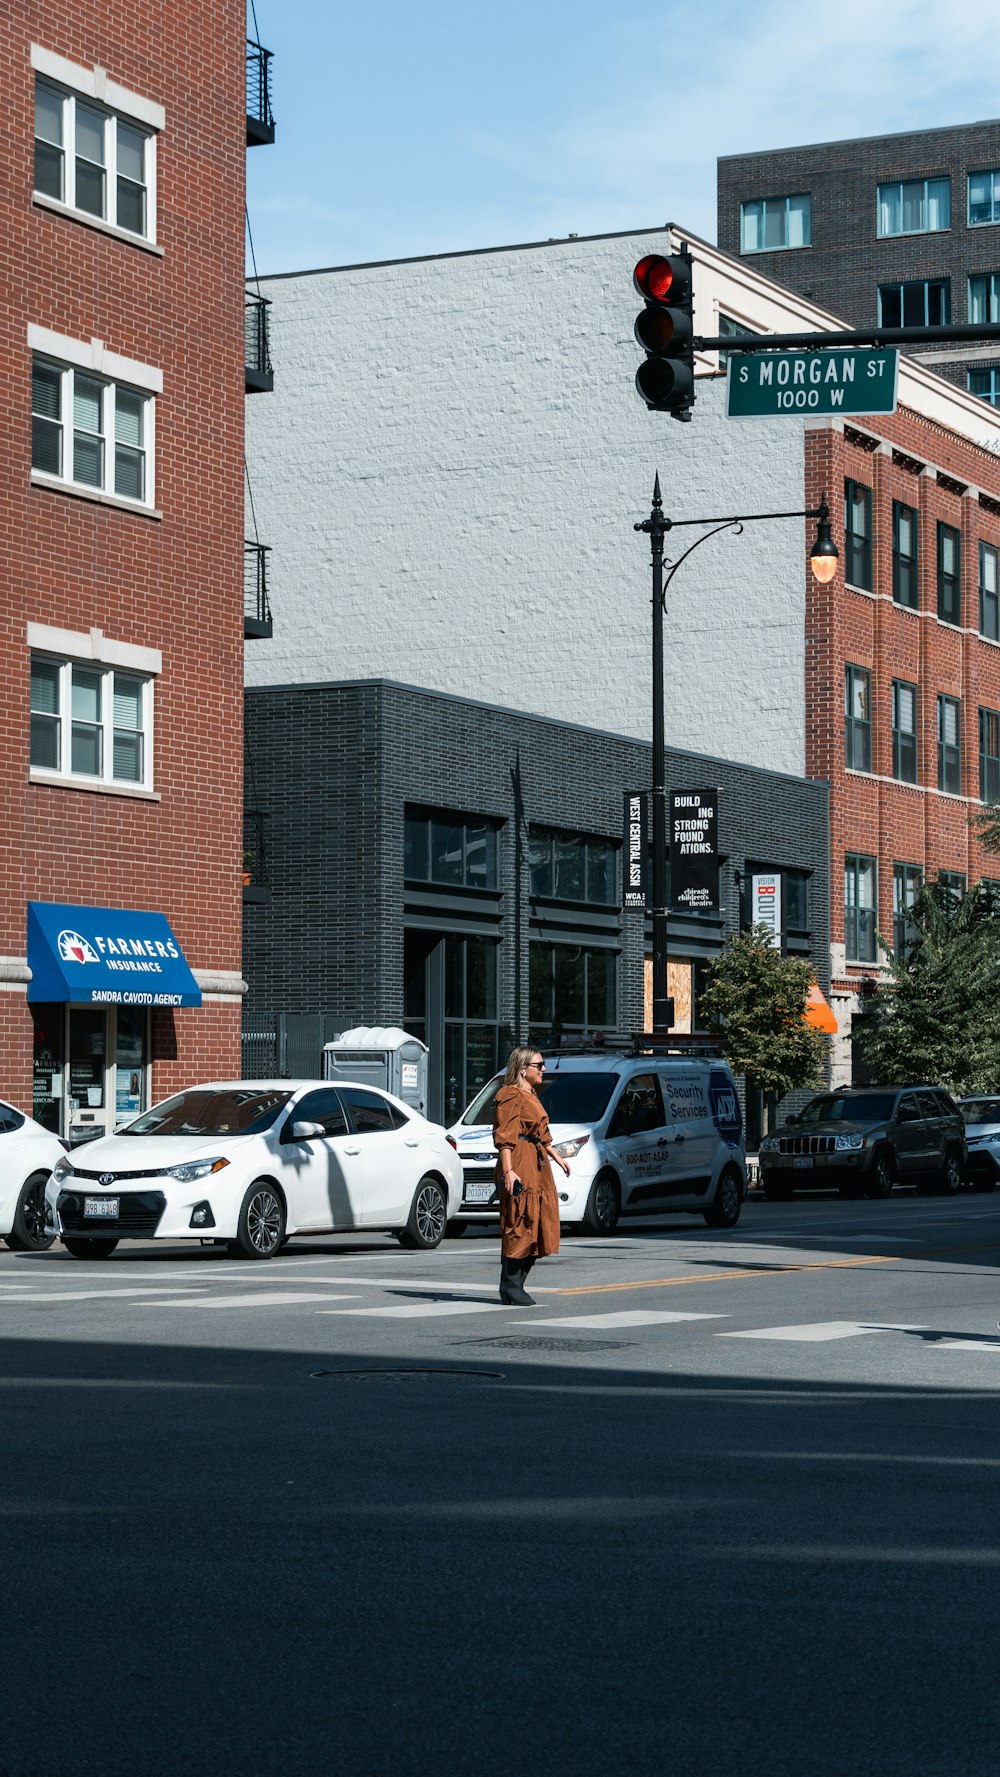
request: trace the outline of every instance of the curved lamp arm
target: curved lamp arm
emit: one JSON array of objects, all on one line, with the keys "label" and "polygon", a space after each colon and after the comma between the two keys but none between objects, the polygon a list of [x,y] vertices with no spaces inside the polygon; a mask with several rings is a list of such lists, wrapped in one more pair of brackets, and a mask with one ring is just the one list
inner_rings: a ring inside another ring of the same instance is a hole
[{"label": "curved lamp arm", "polygon": [[663,593],[664,603],[669,585],[675,573],[692,552],[704,542],[726,530],[733,530],[736,535],[743,534],[743,521],[739,519],[729,519],[718,524],[712,529],[704,533],[691,544],[676,561],[670,564],[664,580]]}]

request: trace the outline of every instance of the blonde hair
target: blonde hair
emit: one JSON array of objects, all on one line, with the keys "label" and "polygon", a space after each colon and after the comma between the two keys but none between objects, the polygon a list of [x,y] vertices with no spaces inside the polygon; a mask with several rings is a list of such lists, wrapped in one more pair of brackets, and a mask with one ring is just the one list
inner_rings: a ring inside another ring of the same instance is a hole
[{"label": "blonde hair", "polygon": [[537,1046],[523,1047],[515,1047],[511,1052],[507,1064],[504,1081],[505,1085],[516,1084],[521,1084],[524,1071],[529,1065],[534,1054],[540,1052]]}]

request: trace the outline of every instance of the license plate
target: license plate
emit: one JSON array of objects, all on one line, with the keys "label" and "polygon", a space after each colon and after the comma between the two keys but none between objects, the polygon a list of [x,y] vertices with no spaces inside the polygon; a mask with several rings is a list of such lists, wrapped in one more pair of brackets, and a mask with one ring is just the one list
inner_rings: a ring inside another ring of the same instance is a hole
[{"label": "license plate", "polygon": [[493,1196],[495,1187],[493,1181],[480,1183],[476,1182],[469,1182],[465,1184],[464,1192],[466,1203],[488,1203]]},{"label": "license plate", "polygon": [[813,1156],[796,1156],[793,1161],[794,1169],[808,1169],[813,1167]]},{"label": "license plate", "polygon": [[117,1219],[119,1215],[119,1198],[85,1197],[84,1202],[84,1217],[95,1219]]}]

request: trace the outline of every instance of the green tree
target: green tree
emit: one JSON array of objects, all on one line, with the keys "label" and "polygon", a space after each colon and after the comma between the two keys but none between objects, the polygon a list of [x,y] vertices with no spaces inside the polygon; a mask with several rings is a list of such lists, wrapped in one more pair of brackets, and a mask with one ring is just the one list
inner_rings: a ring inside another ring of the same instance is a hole
[{"label": "green tree", "polygon": [[760,924],[731,937],[707,970],[707,986],[700,998],[700,1009],[710,1030],[723,1038],[732,1070],[744,1074],[750,1084],[765,1093],[782,1095],[795,1088],[811,1088],[821,1085],[826,1047],[825,1039],[803,1016],[814,974],[809,963],[783,956],[775,946],[769,928]]},{"label": "green tree", "polygon": [[867,1016],[856,1027],[858,1043],[877,1080],[893,1085],[917,1080],[940,1084],[957,1094],[997,1090],[1000,1083],[1000,921],[979,886],[962,895],[939,881],[925,884],[907,914],[911,935],[904,954],[896,957],[880,933],[877,938],[892,974],[877,990]]}]

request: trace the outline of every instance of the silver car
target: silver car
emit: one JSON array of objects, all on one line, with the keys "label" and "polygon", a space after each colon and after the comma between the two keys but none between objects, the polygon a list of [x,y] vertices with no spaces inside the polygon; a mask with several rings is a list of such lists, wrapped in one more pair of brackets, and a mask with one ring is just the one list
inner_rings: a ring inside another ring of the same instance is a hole
[{"label": "silver car", "polygon": [[957,1100],[965,1124],[968,1152],[967,1175],[975,1190],[987,1192],[993,1190],[1000,1175],[1000,1096],[980,1095]]}]

